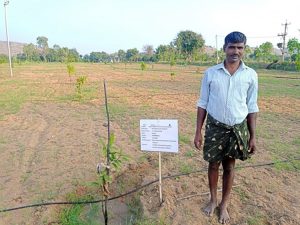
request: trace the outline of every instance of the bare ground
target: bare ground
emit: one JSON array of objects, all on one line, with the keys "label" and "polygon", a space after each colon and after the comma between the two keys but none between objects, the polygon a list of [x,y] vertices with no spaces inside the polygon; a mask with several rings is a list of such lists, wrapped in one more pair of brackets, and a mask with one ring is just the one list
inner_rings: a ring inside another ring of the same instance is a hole
[{"label": "bare ground", "polygon": [[[96,166],[100,158],[99,138],[106,138],[106,129],[103,125],[106,120],[103,110],[103,99],[96,99],[83,104],[76,102],[67,103],[59,102],[31,102],[25,104],[17,114],[6,116],[0,123],[0,194],[0,209],[44,201],[64,201],[66,195],[87,183],[96,179]],[[156,116],[160,118],[179,118],[180,132],[187,140],[181,139],[179,155],[163,154],[163,175],[167,175],[204,168],[208,165],[202,160],[202,153],[194,150],[192,143],[194,128],[196,94],[191,92],[195,90],[195,76],[178,76],[175,81],[171,81],[167,76],[152,76],[150,81],[164,86],[158,90],[161,96],[155,95],[156,89],[148,89],[149,78],[140,72],[130,72],[125,79],[122,71],[116,70],[107,78],[111,83],[109,90],[115,108],[112,114],[112,128],[117,137],[117,146],[123,149],[131,158],[117,179],[123,178],[122,189],[117,191],[118,185],[112,191],[112,195],[127,191],[136,185],[157,179],[158,156],[154,153],[140,153],[138,135],[139,129],[137,121],[145,117],[152,118]],[[265,224],[296,225],[300,219],[300,184],[299,170],[286,170],[269,167],[258,167],[237,170],[230,206],[231,224]],[[181,224],[194,225],[219,224],[217,213],[211,218],[206,217],[202,211],[209,199],[206,173],[196,173],[192,175],[163,180],[163,191],[164,203],[160,207],[157,185],[152,185],[141,191],[140,199],[146,217],[160,219],[162,224]],[[258,153],[249,162],[239,162],[238,165],[247,165],[270,161],[274,157],[271,146],[276,141],[283,144],[288,140],[293,140],[299,136],[299,99],[284,97],[274,98],[260,98],[261,114],[266,115],[258,118],[258,127],[261,123],[264,127],[258,140]],[[59,207],[52,206],[21,210],[0,214],[0,224],[57,224]],[[266,117],[269,113],[279,115],[276,123]],[[102,80],[96,72],[88,79],[92,81]],[[299,144],[292,147],[292,151],[299,155]],[[263,136],[264,132],[271,133],[268,137]],[[63,91],[52,89],[54,94]],[[116,108],[124,104],[128,108]],[[281,149],[282,152],[289,151],[291,149]],[[277,152],[281,157],[286,153]],[[197,196],[184,199],[192,194]],[[274,132],[278,136],[271,136]],[[59,77],[56,82],[61,82]],[[181,96],[178,92],[185,93]],[[182,87],[187,85],[189,89]]]}]

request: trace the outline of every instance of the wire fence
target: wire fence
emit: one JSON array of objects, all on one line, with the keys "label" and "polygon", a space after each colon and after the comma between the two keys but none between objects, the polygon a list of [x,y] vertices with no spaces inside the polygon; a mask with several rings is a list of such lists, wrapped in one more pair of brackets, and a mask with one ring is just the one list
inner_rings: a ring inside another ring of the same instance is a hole
[{"label": "wire fence", "polygon": [[[103,199],[97,199],[99,200],[83,201],[74,201],[52,202],[45,202],[39,203],[20,206],[15,207],[11,208],[0,209],[0,213],[8,212],[28,208],[38,207],[42,206],[61,205],[74,205],[91,204],[100,203],[106,201]],[[292,158],[294,159],[290,159],[273,162],[267,162],[253,165],[237,166],[236,169],[254,168],[259,167],[273,166],[277,164],[286,163],[290,163],[293,161],[300,160],[300,158]],[[153,184],[158,182],[160,180],[158,179],[157,179],[135,188],[127,192],[120,195],[108,198],[108,201],[114,200],[132,194]],[[207,168],[202,168],[202,169],[189,172],[185,173],[181,173],[162,177],[163,180],[168,179],[175,178],[183,176],[186,176],[197,173],[202,173],[207,171]]]}]

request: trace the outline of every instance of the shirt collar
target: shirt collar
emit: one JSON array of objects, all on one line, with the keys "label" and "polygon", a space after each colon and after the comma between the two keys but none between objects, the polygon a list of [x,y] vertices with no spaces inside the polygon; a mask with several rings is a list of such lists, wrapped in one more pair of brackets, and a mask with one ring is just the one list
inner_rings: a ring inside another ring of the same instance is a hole
[{"label": "shirt collar", "polygon": [[[224,61],[221,63],[216,65],[216,69],[224,69],[222,70],[226,71],[225,64],[224,66]],[[250,68],[249,67],[245,65],[245,63],[241,60],[240,68],[243,70],[246,69]]]}]

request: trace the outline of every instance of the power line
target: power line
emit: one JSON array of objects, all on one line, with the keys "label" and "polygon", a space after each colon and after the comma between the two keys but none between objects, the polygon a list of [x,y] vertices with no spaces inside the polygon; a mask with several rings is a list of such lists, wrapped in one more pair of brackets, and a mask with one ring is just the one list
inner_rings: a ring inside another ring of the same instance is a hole
[{"label": "power line", "polygon": [[[0,209],[0,213],[8,212],[10,211],[14,211],[26,208],[30,208],[42,206],[57,205],[72,205],[89,204],[100,203],[106,201],[103,199],[98,199],[100,200],[82,201],[74,201],[54,202],[46,202],[40,203],[21,206],[16,207],[12,208]],[[268,166],[272,166],[277,164],[291,162],[296,160],[300,160],[300,158],[292,158],[294,159],[290,159],[273,162],[264,163],[252,165],[238,166],[235,169],[251,168]],[[138,187],[130,191],[120,195],[114,197],[108,198],[108,202],[109,201],[123,197],[136,192],[146,187],[159,181],[160,180],[156,179]],[[186,173],[183,173],[166,176],[162,177],[163,180],[168,179],[174,178],[182,176],[187,176],[191,174],[204,172],[207,171],[207,167],[202,169]]]}]

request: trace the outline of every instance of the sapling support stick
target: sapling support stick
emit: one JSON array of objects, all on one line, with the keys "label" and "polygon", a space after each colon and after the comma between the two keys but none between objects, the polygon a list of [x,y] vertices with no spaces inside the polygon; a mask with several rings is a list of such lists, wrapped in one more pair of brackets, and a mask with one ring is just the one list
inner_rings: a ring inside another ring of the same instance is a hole
[{"label": "sapling support stick", "polygon": [[[107,96],[106,83],[105,78],[104,80],[104,88],[105,100],[105,104],[107,119],[107,134],[108,136],[106,152],[107,153],[106,158],[107,158],[106,169],[106,174],[108,178],[110,174],[110,144],[111,142],[110,137],[111,139],[110,132],[110,120],[108,106]],[[105,193],[104,211],[104,213],[105,225],[109,224],[108,223],[108,214],[107,210],[108,198],[108,194],[110,193]],[[105,188],[105,185],[108,191],[108,182],[104,184],[103,184]]]}]

